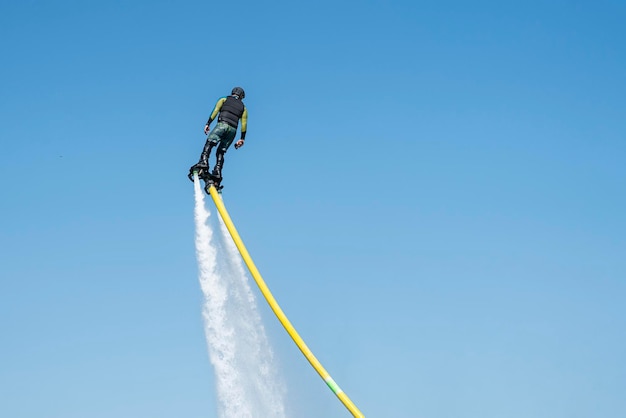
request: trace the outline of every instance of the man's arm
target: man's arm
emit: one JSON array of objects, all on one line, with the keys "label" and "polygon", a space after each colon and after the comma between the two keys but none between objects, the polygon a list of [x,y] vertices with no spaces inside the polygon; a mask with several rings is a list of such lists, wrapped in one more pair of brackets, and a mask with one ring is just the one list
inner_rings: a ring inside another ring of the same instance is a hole
[{"label": "man's arm", "polygon": [[245,138],[247,130],[247,119],[248,115],[247,108],[244,107],[244,111],[241,118],[241,137],[235,144],[235,148],[237,149],[244,145]]},{"label": "man's arm", "polygon": [[207,134],[209,130],[209,126],[211,123],[218,115],[224,102],[226,101],[226,97],[221,97],[217,102],[212,113],[211,114],[205,126],[204,130],[205,134]]}]

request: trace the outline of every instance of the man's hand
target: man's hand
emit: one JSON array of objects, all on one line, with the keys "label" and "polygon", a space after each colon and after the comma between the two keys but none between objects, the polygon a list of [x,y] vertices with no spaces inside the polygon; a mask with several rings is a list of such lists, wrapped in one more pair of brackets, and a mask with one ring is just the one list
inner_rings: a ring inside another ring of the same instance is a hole
[{"label": "man's hand", "polygon": [[204,133],[207,134],[208,134],[209,130],[209,125],[207,125],[209,124],[205,125],[204,129]]},{"label": "man's hand", "polygon": [[235,149],[237,149],[244,145],[244,141],[245,140],[242,139],[238,140],[235,144]]}]

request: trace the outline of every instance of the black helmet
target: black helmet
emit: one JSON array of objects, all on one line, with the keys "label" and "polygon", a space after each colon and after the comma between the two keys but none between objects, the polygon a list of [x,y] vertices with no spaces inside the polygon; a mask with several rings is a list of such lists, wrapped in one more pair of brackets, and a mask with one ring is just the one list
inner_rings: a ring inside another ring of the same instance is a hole
[{"label": "black helmet", "polygon": [[239,99],[244,99],[245,97],[245,93],[242,87],[236,87],[232,90],[231,94],[239,97]]}]

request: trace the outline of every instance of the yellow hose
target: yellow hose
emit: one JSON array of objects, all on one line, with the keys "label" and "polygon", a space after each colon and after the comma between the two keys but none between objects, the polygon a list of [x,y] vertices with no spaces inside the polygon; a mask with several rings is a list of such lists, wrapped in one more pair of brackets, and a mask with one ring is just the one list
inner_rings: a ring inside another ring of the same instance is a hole
[{"label": "yellow hose", "polygon": [[261,292],[280,322],[303,354],[312,366],[344,405],[352,414],[355,417],[365,417],[350,399],[336,383],[313,354],[299,335],[286,316],[274,298],[251,258],[232,221],[218,192],[215,187],[211,186],[209,190],[211,196],[242,257]]}]

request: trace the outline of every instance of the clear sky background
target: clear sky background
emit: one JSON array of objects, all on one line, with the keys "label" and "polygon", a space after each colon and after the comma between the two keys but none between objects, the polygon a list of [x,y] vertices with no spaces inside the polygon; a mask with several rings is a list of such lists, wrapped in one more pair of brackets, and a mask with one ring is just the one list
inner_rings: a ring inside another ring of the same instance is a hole
[{"label": "clear sky background", "polygon": [[[103,418],[216,417],[215,390],[204,337],[193,238],[193,188],[186,175],[204,145],[203,127],[216,100],[238,84],[246,89],[250,123],[245,148],[226,154],[224,200],[243,239],[278,302],[313,352],[367,417],[474,418],[626,417],[626,25],[626,4],[622,1],[529,1],[504,4],[494,1],[369,1],[257,1],[4,1],[0,7],[0,212],[0,415],[4,417]],[[348,413],[305,360],[264,303],[262,315],[289,388],[289,408],[294,417],[346,417]]]}]

